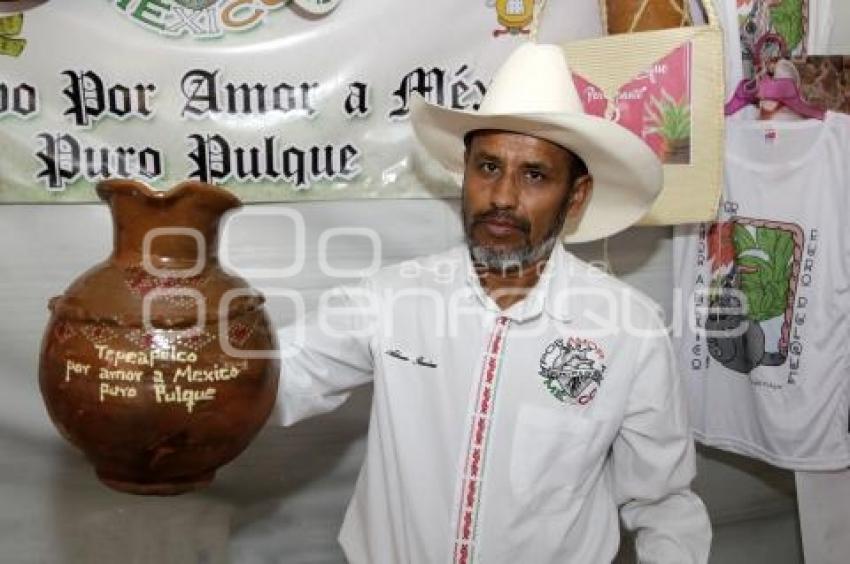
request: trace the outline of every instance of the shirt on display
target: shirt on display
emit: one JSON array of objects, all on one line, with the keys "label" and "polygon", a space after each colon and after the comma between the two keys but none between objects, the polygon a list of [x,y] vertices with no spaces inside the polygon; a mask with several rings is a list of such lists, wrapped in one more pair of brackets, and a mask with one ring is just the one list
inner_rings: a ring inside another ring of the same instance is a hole
[{"label": "shirt on display", "polygon": [[622,283],[578,260],[558,245],[531,294],[504,311],[482,290],[465,247],[381,270],[356,287],[334,293],[308,321],[279,332],[284,354],[279,402],[283,425],[338,407],[357,384],[375,383],[366,455],[339,538],[348,560],[356,564],[432,563],[611,562],[619,548],[619,517],[637,534],[636,547],[643,561],[676,564],[707,561],[711,529],[702,502],[688,489],[695,472],[693,443],[689,432],[684,395],[669,338],[653,304]]},{"label": "shirt on display", "polygon": [[691,417],[697,439],[705,444],[753,457],[790,470],[829,470],[850,467],[850,435],[848,429],[850,310],[850,229],[846,226],[850,191],[850,115],[828,112],[825,120],[775,121],[728,121],[724,196],[717,223],[677,227],[674,265],[680,312],[677,350],[689,390]]},{"label": "shirt on display", "polygon": [[[846,2],[837,2],[833,6],[833,0],[809,0],[808,38],[807,49],[807,54],[813,55],[840,54],[847,51],[835,50],[834,42],[843,34],[850,30],[850,26],[846,20],[846,14],[850,13],[845,6]],[[837,12],[840,8],[844,13]]]}]

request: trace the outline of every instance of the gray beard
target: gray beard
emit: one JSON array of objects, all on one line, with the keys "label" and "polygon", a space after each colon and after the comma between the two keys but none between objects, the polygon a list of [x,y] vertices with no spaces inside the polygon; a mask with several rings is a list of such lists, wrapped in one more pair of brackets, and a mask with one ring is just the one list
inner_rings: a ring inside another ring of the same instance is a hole
[{"label": "gray beard", "polygon": [[467,235],[466,240],[472,259],[475,264],[488,270],[504,272],[519,270],[527,266],[549,257],[559,238],[559,230],[555,230],[535,247],[529,244],[517,249],[504,250],[491,248],[484,245],[477,244]]},{"label": "gray beard", "polygon": [[510,271],[516,271],[549,257],[559,240],[569,206],[570,197],[562,204],[551,230],[538,245],[534,246],[528,241],[519,249],[502,250],[494,249],[477,243],[473,238],[471,233],[472,229],[466,207],[465,195],[463,195],[461,210],[465,240],[474,264],[487,270],[498,271],[504,274]]}]

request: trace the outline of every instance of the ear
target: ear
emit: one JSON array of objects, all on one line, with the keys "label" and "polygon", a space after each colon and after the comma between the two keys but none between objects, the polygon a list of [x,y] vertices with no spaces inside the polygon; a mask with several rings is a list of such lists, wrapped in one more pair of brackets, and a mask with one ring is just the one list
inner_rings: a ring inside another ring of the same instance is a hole
[{"label": "ear", "polygon": [[593,189],[593,178],[589,173],[576,179],[573,184],[573,188],[567,213],[567,217],[572,220],[577,222],[581,217],[588,202],[589,202]]}]

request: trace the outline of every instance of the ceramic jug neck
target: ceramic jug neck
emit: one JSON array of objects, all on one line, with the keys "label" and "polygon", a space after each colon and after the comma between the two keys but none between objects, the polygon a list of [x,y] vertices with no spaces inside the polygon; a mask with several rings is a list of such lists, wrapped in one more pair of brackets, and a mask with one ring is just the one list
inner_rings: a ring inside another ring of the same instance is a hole
[{"label": "ceramic jug neck", "polygon": [[126,265],[151,265],[157,269],[194,270],[200,271],[217,264],[219,226],[225,212],[239,205],[238,199],[222,189],[200,183],[184,183],[168,192],[155,192],[136,182],[124,180],[103,182],[98,187],[98,193],[110,204],[114,227],[114,247],[111,260]]}]

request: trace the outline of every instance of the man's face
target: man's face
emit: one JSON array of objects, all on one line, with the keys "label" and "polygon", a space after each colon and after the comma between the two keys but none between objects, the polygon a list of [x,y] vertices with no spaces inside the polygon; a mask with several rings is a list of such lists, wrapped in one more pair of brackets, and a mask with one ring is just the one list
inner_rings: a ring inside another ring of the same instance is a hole
[{"label": "man's face", "polygon": [[525,266],[548,256],[557,240],[567,213],[572,208],[582,206],[590,187],[590,177],[584,176],[573,183],[574,156],[567,150],[551,142],[523,134],[499,131],[481,131],[474,134],[467,149],[463,185],[463,214],[465,234],[474,261],[490,269],[504,269]]}]

